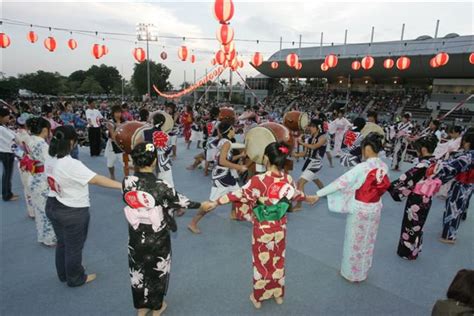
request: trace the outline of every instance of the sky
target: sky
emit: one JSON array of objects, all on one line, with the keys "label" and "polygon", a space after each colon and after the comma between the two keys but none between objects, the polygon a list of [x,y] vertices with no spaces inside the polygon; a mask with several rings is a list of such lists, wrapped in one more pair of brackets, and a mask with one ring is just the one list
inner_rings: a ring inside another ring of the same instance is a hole
[{"label": "sky", "polygon": [[[164,63],[171,71],[170,81],[177,88],[185,79],[190,82],[201,77],[212,68],[210,61],[219,47],[215,34],[219,25],[213,14],[213,1],[121,1],[64,1],[60,2],[11,0],[3,0],[0,5],[1,19],[10,19],[38,25],[99,32],[99,36],[78,34],[32,27],[40,38],[34,45],[25,39],[30,27],[2,24],[0,31],[9,35],[12,42],[9,48],[0,50],[0,71],[8,76],[43,70],[69,75],[73,71],[104,63],[116,67],[128,81],[133,71],[134,59],[131,52],[135,46],[145,47],[144,43],[135,44],[136,23],[154,23],[158,37],[158,42],[150,44],[150,59]],[[230,24],[234,29],[236,39],[244,39],[250,41],[236,41],[236,49],[246,63],[241,72],[242,76],[254,76],[259,73],[247,63],[255,51],[261,51],[265,60],[279,49],[279,38],[283,38],[283,48],[298,47],[299,36],[302,35],[302,47],[319,46],[322,31],[325,45],[343,43],[345,30],[348,29],[348,43],[370,42],[371,28],[375,27],[374,42],[400,39],[402,24],[405,23],[405,39],[413,39],[421,35],[434,36],[436,21],[440,20],[438,37],[454,32],[463,35],[474,35],[474,1],[466,2],[447,1],[391,2],[382,1],[348,2],[333,1],[329,2],[315,1],[234,1],[235,12]],[[102,43],[104,37],[110,53],[98,61],[90,54],[93,43]],[[178,48],[185,44],[196,56],[196,63],[178,61]],[[43,40],[48,36],[54,36],[59,44],[56,52],[48,52],[43,45]],[[78,43],[78,48],[72,52],[65,43],[72,36]],[[110,32],[130,34],[129,36],[104,35],[100,32]],[[159,56],[162,51],[166,51],[169,57],[163,61]],[[180,39],[166,39],[159,36],[176,36]],[[189,37],[209,38],[213,40],[194,40]],[[241,79],[234,77],[234,83]],[[272,42],[263,43],[256,40]]]}]

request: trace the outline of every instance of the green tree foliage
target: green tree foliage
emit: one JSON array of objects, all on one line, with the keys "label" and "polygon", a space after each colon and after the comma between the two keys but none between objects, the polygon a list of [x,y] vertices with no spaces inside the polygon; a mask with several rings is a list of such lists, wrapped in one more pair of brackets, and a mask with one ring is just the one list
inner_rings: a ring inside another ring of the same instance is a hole
[{"label": "green tree foliage", "polygon": [[36,71],[38,72],[34,73],[19,75],[19,87],[26,89],[35,93],[46,95],[56,95],[60,93],[63,87],[61,74],[41,71]]},{"label": "green tree foliage", "polygon": [[[156,63],[150,60],[150,75],[151,85],[156,85],[160,91],[168,91],[172,85],[168,81],[169,76],[171,72],[169,68],[164,65],[160,63]],[[139,64],[135,64],[133,75],[131,80],[137,94],[142,95],[146,94],[148,92],[147,85],[147,65],[146,61]]]},{"label": "green tree foliage", "polygon": [[110,94],[114,88],[116,86],[121,84],[121,76],[117,68],[109,66],[103,64],[99,66],[95,65],[89,68],[85,73],[86,77],[93,77],[100,85],[105,93]]},{"label": "green tree foliage", "polygon": [[101,86],[99,82],[95,80],[93,76],[88,76],[82,83],[79,89],[79,92],[85,94],[99,94],[104,92],[104,90]]},{"label": "green tree foliage", "polygon": [[19,81],[17,78],[13,77],[10,77],[6,78],[0,79],[0,98],[3,99],[9,99],[14,98],[17,96],[19,88],[20,88]]}]

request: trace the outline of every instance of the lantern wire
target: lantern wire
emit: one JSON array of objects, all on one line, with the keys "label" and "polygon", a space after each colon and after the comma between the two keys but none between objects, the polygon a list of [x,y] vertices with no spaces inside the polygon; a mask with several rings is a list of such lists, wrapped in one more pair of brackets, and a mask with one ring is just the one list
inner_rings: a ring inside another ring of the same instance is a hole
[{"label": "lantern wire", "polygon": [[[53,30],[66,32],[72,34],[73,32],[80,35],[95,38],[98,36],[99,32],[97,31],[59,27],[55,27],[29,23],[23,21],[6,18],[0,19],[0,26],[7,25],[26,27],[41,29],[47,29],[51,32]],[[99,33],[102,35],[108,35],[103,37],[103,40],[117,41],[127,43],[133,43],[137,44],[137,40],[133,40],[130,38],[136,38],[136,34],[131,33],[113,32],[104,31]],[[198,37],[163,34],[158,37],[164,39],[178,40],[182,41],[189,40],[216,41],[215,37]],[[234,42],[263,43],[275,43],[290,44],[294,47],[295,41],[286,41],[262,39],[255,39],[235,38]],[[473,45],[472,40],[466,39],[459,39],[454,41],[459,44],[466,43],[462,45],[451,46],[451,48],[457,48],[470,47]],[[433,49],[420,47],[419,48],[405,49],[401,53],[405,54],[409,52],[419,52]],[[216,53],[212,50],[196,49],[196,52],[204,53],[213,55]],[[300,44],[320,46],[321,42],[303,41]],[[247,50],[238,51],[241,56],[250,55],[254,52]],[[415,45],[433,45],[433,43],[429,42],[417,41]],[[344,43],[323,42],[323,45],[341,45]],[[274,58],[274,51],[270,52],[261,52],[264,54],[273,54],[270,58]],[[399,44],[407,47],[409,40]],[[376,54],[391,53],[390,51],[384,52],[379,50]],[[173,46],[177,47],[181,46],[180,44],[174,45],[168,43],[168,46]],[[373,45],[367,44],[371,51]],[[343,56],[348,58],[355,57],[353,56]],[[156,42],[148,42],[153,45]],[[281,60],[281,56],[277,59]],[[305,56],[303,54],[300,58]]]}]

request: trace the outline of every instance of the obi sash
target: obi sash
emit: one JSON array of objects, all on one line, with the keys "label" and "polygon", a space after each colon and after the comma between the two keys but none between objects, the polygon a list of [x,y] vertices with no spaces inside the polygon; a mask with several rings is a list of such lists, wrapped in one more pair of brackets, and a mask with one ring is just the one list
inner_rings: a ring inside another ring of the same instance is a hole
[{"label": "obi sash", "polygon": [[379,202],[382,195],[387,191],[390,186],[390,181],[388,177],[385,172],[381,169],[372,169],[368,174],[365,181],[361,187],[355,192],[355,200],[365,203],[375,203]]},{"label": "obi sash", "polygon": [[271,205],[265,205],[260,203],[252,209],[258,222],[268,221],[275,221],[279,220],[284,217],[290,206],[290,202],[286,198],[282,198],[277,204]]},{"label": "obi sash", "polygon": [[164,223],[164,219],[163,212],[160,206],[158,206],[151,208],[140,208],[138,209],[127,206],[124,209],[125,216],[130,225],[135,231],[140,224],[151,225],[153,230],[153,231],[157,232],[161,230],[165,227]]},{"label": "obi sash", "polygon": [[463,172],[457,175],[455,179],[463,184],[474,184],[474,170],[472,167],[470,170]]},{"label": "obi sash", "polygon": [[42,166],[41,161],[31,159],[28,155],[25,155],[20,161],[20,169],[24,171],[29,172],[33,174],[43,173],[45,169],[43,164]]}]

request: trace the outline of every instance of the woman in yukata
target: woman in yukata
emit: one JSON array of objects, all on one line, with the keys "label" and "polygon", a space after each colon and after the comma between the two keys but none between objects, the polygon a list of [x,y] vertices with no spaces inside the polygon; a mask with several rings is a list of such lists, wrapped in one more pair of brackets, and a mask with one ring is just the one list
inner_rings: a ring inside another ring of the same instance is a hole
[{"label": "woman in yukata", "polygon": [[383,149],[382,142],[383,136],[371,133],[364,138],[361,145],[364,162],[360,163],[330,184],[316,193],[318,197],[327,196],[329,211],[348,214],[347,218],[341,270],[341,276],[351,282],[360,282],[366,279],[372,263],[375,243],[381,214],[382,204],[381,197],[389,187],[388,168],[384,162],[378,157],[378,153]]}]

